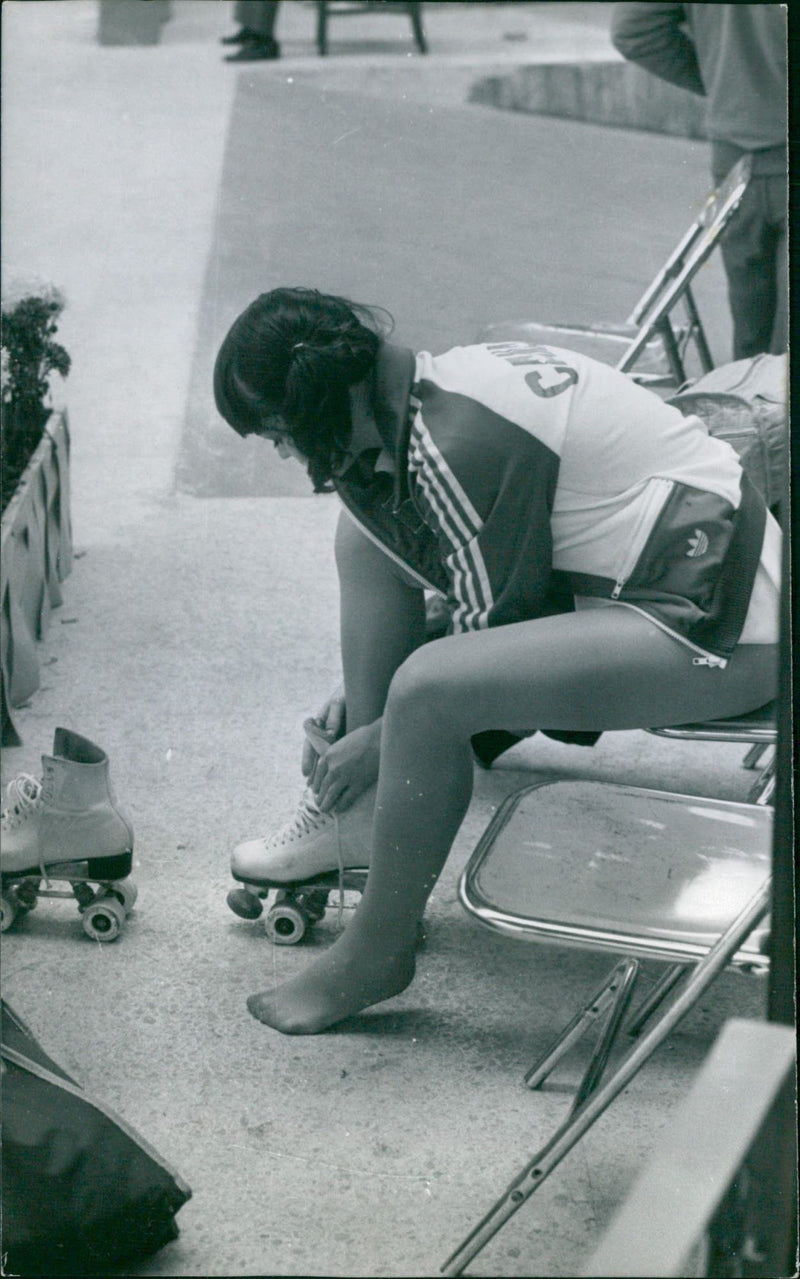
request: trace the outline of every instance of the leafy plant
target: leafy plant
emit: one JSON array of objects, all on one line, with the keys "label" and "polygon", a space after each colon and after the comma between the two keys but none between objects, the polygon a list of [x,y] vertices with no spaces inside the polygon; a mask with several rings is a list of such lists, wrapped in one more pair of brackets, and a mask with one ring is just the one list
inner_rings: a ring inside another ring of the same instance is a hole
[{"label": "leafy plant", "polygon": [[29,292],[11,302],[3,302],[0,341],[2,349],[2,437],[0,441],[0,486],[3,510],[13,495],[20,477],[42,437],[46,423],[53,410],[48,403],[51,373],[57,372],[63,377],[67,377],[71,362],[68,353],[54,338],[65,303],[62,294],[53,287]]}]

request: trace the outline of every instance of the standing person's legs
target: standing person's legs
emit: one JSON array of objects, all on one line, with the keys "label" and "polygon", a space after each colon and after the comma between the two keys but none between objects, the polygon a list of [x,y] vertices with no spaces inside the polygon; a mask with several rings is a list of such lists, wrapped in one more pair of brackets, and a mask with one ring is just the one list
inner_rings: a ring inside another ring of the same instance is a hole
[{"label": "standing person's legs", "polygon": [[674,724],[690,719],[734,714],[755,708],[775,693],[775,653],[771,647],[739,647],[725,670],[692,666],[691,653],[640,615],[623,607],[608,607],[457,636],[418,648],[394,676],[384,712],[379,781],[373,827],[370,872],[366,892],[351,924],[331,948],[291,983],[248,1000],[251,1013],[284,1033],[314,1033],[402,990],[414,976],[416,927],[470,802],[473,774],[469,737],[498,723],[520,731],[536,726],[567,730],[610,730]]},{"label": "standing person's legs", "polygon": [[237,0],[235,7],[235,20],[244,28],[263,39],[268,39],[273,36],[280,0]]},{"label": "standing person's legs", "polygon": [[766,197],[770,221],[775,231],[775,268],[776,290],[774,323],[769,351],[775,355],[788,351],[788,328],[789,306],[788,279],[788,182],[785,175],[776,175],[765,178]]},{"label": "standing person's legs", "polygon": [[[781,218],[775,219],[776,200],[769,184],[781,183],[782,179],[769,176],[753,176],[719,244],[727,278],[729,302],[733,323],[733,359],[738,360],[773,350],[773,331],[779,319],[779,308],[786,306],[785,266],[782,288],[780,282],[780,260]],[[785,259],[785,207],[783,221],[783,254]],[[717,185],[725,175],[715,172],[714,179]]]},{"label": "standing person's legs", "polygon": [[278,58],[280,54],[280,47],[274,36],[274,31],[280,0],[237,0],[234,12],[235,19],[240,25],[240,30],[233,35],[223,38],[222,43],[226,45],[240,45],[239,51],[227,56],[226,61],[237,62]]}]

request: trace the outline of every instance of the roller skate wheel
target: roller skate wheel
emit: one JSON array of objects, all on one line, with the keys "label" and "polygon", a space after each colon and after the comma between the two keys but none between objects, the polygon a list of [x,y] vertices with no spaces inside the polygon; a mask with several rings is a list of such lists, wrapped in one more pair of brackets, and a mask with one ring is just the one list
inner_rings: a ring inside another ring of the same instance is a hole
[{"label": "roller skate wheel", "polygon": [[138,888],[134,882],[126,880],[124,881],[116,881],[111,886],[110,891],[121,903],[127,916],[133,908],[138,898]]},{"label": "roller skate wheel", "polygon": [[226,899],[229,907],[238,917],[249,920],[259,919],[263,911],[263,906],[258,894],[246,888],[234,888],[229,891]]},{"label": "roller skate wheel", "polygon": [[105,894],[118,900],[125,914],[130,914],[140,893],[132,880],[114,880],[114,884],[109,884]]},{"label": "roller skate wheel", "polygon": [[36,907],[38,900],[39,881],[32,879],[23,879],[14,889],[14,897],[18,913],[27,913]]},{"label": "roller skate wheel", "polygon": [[265,932],[274,945],[293,945],[299,942],[306,933],[309,922],[303,912],[298,908],[285,902],[281,902],[270,910],[265,921]]},{"label": "roller skate wheel", "polygon": [[95,902],[83,911],[83,927],[86,934],[93,940],[100,942],[111,942],[120,934],[125,918],[125,907],[114,897],[108,896]]},{"label": "roller skate wheel", "polygon": [[17,908],[15,903],[10,897],[3,895],[0,899],[0,932],[5,932],[12,926],[17,914]]}]

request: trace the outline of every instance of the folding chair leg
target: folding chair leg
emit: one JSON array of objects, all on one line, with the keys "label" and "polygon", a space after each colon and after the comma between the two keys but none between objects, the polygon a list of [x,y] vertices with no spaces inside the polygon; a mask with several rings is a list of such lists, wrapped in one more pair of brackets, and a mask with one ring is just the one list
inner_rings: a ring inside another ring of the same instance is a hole
[{"label": "folding chair leg", "polygon": [[409,13],[411,20],[414,37],[419,51],[423,54],[427,53],[427,43],[424,31],[421,11],[422,7],[421,1],[408,4]]},{"label": "folding chair leg", "polygon": [[571,1113],[577,1112],[586,1100],[598,1087],[606,1068],[623,1020],[630,1004],[639,971],[638,960],[629,959],[619,966],[620,976],[614,984],[617,988],[614,999],[604,1026],[574,1099]]},{"label": "folding chair leg", "polygon": [[317,46],[319,56],[326,56],[328,49],[327,36],[328,22],[327,5],[325,0],[317,0]]},{"label": "folding chair leg", "polygon": [[550,1074],[558,1063],[594,1024],[603,1020],[602,1028],[591,1058],[577,1091],[573,1106],[575,1110],[597,1086],[609,1059],[622,1020],[629,1004],[639,970],[638,960],[629,958],[618,964],[585,1006],[564,1029],[556,1041],[525,1075],[525,1082],[530,1089],[538,1088]]},{"label": "folding chair leg", "polygon": [[749,792],[749,802],[762,806],[771,806],[776,785],[775,763],[774,759],[764,770]]},{"label": "folding chair leg", "polygon": [[748,802],[763,806],[768,806],[772,804],[776,783],[776,759],[774,755],[764,768],[757,779],[753,784],[748,794]]},{"label": "folding chair leg", "polygon": [[768,743],[755,743],[747,752],[742,763],[742,767],[748,769],[753,769],[757,768],[761,759],[765,753],[770,747]]},{"label": "folding chair leg", "polygon": [[656,983],[650,995],[646,997],[636,1011],[627,1028],[628,1035],[633,1038],[638,1036],[643,1026],[686,973],[687,965],[671,965]]},{"label": "folding chair leg", "polygon": [[693,337],[703,372],[708,374],[714,366],[712,357],[691,287],[687,285],[684,295],[684,300],[689,317],[690,331]]},{"label": "folding chair leg", "polygon": [[679,387],[686,379],[686,374],[684,366],[669,316],[665,315],[655,326],[655,329],[661,336],[670,369]]},{"label": "folding chair leg", "polygon": [[579,1110],[571,1114],[551,1139],[522,1170],[485,1216],[442,1266],[441,1273],[447,1276],[458,1276],[519,1208],[538,1188],[592,1125],[624,1089],[720,973],[769,909],[771,884],[768,879],[741,913],[692,971],[684,989],[657,1022],[631,1049],[610,1077],[596,1089]]}]

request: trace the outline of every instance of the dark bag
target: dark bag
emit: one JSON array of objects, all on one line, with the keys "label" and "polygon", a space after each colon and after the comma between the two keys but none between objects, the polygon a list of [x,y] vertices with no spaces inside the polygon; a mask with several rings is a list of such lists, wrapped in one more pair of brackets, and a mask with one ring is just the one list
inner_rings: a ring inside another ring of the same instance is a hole
[{"label": "dark bag", "polygon": [[731,444],[738,454],[744,470],[764,497],[768,508],[776,508],[785,495],[788,478],[788,361],[785,355],[763,354],[723,365],[684,387],[668,401],[685,415],[696,415],[705,423],[710,434]]},{"label": "dark bag", "polygon": [[148,1144],[105,1105],[87,1095],[42,1049],[19,1017],[2,1000],[2,1245],[6,1274],[41,1276],[100,1274],[150,1255],[179,1234],[174,1215],[191,1196],[191,1190]]}]

